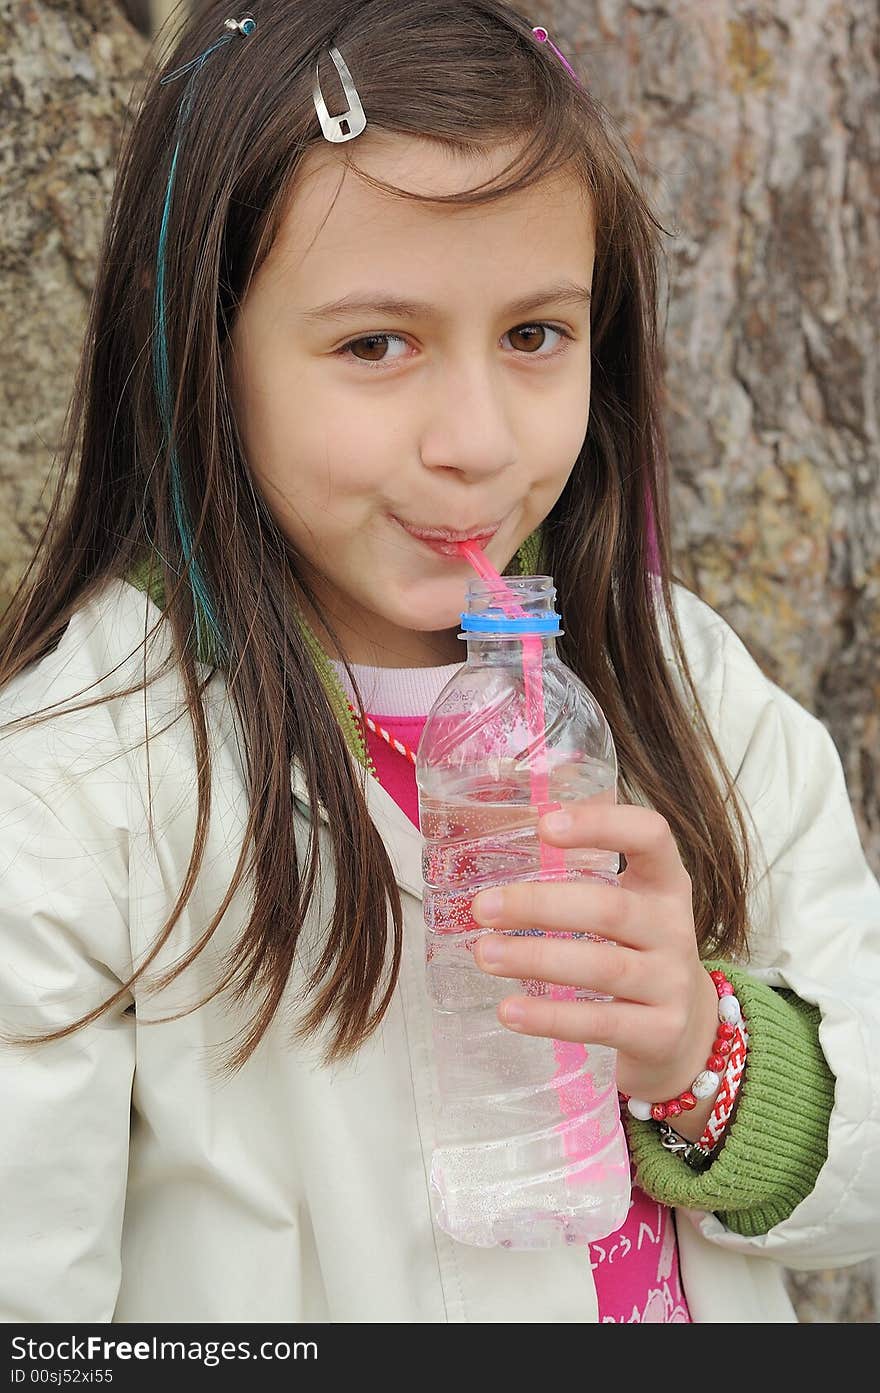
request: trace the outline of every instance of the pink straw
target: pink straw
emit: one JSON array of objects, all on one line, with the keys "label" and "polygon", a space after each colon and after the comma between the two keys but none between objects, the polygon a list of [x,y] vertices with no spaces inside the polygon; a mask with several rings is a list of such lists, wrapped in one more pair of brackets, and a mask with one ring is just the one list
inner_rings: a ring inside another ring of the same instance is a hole
[{"label": "pink straw", "polygon": [[[528,725],[536,743],[539,768],[530,767],[530,786],[532,801],[537,805],[539,816],[560,807],[560,803],[550,803],[546,753],[542,666],[542,644],[540,636],[522,634],[524,684]],[[583,1044],[553,1040],[553,1045],[557,1068],[554,1078],[561,1112],[566,1119],[577,1115],[594,1099],[591,1077],[584,1070],[587,1054]],[[508,617],[524,618],[527,613],[501,575],[497,572],[476,542],[469,541],[455,544],[480,577],[492,586],[498,600]],[[541,879],[563,879],[565,874],[564,850],[540,841]],[[568,1129],[563,1122],[558,1129],[563,1132],[565,1152],[571,1159],[580,1161],[589,1149],[578,1128]],[[550,997],[555,1000],[573,1000],[576,996],[576,988],[551,984]],[[571,1185],[590,1183],[589,1168],[580,1167],[567,1178]]]},{"label": "pink straw", "polygon": [[[542,643],[539,635],[522,635],[524,681],[529,729],[536,742],[537,767],[530,764],[530,786],[533,802],[538,808],[539,816],[561,805],[550,803],[545,741],[544,740],[545,718],[542,672]],[[464,554],[478,575],[492,586],[498,600],[508,617],[525,618],[528,612],[518,603],[514,594],[475,541],[457,543],[459,551]],[[541,865],[551,879],[565,869],[563,849],[541,842]]]}]

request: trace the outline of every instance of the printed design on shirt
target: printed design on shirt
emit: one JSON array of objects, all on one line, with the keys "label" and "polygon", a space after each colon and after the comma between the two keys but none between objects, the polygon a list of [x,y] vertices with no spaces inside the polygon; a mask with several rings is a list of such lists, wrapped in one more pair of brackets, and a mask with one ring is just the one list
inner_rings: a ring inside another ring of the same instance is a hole
[{"label": "printed design on shirt", "polygon": [[633,1306],[629,1318],[618,1322],[613,1315],[602,1316],[602,1323],[691,1323],[689,1313],[675,1298],[668,1283],[664,1283],[661,1288],[649,1291],[644,1308],[640,1311],[637,1306]]},{"label": "printed design on shirt", "polygon": [[633,1183],[632,1197],[627,1219],[618,1231],[601,1241],[589,1244],[590,1262],[596,1285],[600,1323],[690,1323],[691,1319],[681,1282],[677,1258],[676,1235],[672,1211],[652,1200]]}]

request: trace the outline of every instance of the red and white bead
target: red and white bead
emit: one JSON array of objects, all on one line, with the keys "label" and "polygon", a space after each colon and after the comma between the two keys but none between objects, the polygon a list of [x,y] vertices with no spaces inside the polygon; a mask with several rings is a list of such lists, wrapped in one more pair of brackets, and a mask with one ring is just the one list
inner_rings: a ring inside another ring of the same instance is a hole
[{"label": "red and white bead", "polygon": [[731,1024],[735,1026],[742,1020],[742,1014],[740,1004],[731,987],[730,993],[719,994],[719,1005],[718,1009],[719,1019],[722,1023]]},{"label": "red and white bead", "polygon": [[[721,1085],[721,1077],[717,1070],[707,1068],[696,1077],[691,1085],[691,1091],[697,1099],[701,1101],[713,1095]],[[710,1060],[714,1060],[715,1056],[710,1056]]]}]

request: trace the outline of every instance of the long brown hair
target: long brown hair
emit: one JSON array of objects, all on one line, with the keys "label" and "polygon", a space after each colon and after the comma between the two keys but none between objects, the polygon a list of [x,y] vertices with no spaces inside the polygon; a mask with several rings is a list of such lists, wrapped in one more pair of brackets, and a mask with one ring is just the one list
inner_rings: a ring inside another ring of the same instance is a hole
[{"label": "long brown hair", "polygon": [[[600,104],[576,83],[519,12],[500,0],[258,0],[255,33],[222,46],[199,76],[180,146],[165,236],[169,381],[173,388],[169,444],[151,366],[156,255],[182,88],[152,75],[121,155],[54,499],[39,546],[0,624],[0,686],[53,649],[75,610],[151,554],[160,559],[170,637],[184,683],[199,768],[197,829],[186,884],[150,956],[116,995],[47,1040],[77,1029],[123,998],[171,934],[201,866],[209,815],[210,765],[207,725],[193,642],[200,615],[191,580],[195,570],[223,629],[225,678],[244,734],[250,811],[243,851],[229,891],[252,869],[253,912],[217,989],[254,1001],[254,1017],[229,1062],[240,1068],[257,1045],[283,999],[306,914],[321,873],[315,826],[302,865],[297,853],[289,764],[300,761],[310,799],[328,809],[337,896],[295,1039],[332,1024],[328,1061],[351,1055],[382,1021],[398,978],[403,910],[388,853],[369,815],[359,776],[306,637],[291,616],[291,596],[316,605],[301,563],[250,479],[223,374],[223,349],[250,279],[272,246],[291,183],[306,152],[322,139],[310,94],[315,61],[334,42],[342,49],[373,127],[428,138],[463,154],[521,136],[523,150],[501,180],[430,203],[482,204],[565,168],[584,181],[596,216],[596,256],[592,298],[592,397],[588,432],[565,489],[543,525],[543,567],[554,577],[565,625],[559,656],[592,688],[617,741],[622,797],[647,803],[666,816],[691,879],[698,939],[704,952],[742,953],[749,860],[743,813],[699,705],[673,611],[657,297],[661,226],[647,203],[626,147]],[[196,57],[223,32],[226,1],[194,7],[165,70]],[[220,922],[223,906],[185,959],[150,986],[156,991],[188,966]],[[665,618],[685,685],[682,695],[664,657],[660,631]],[[654,530],[660,577],[656,594],[648,571]],[[191,554],[178,525],[181,502],[191,527]],[[421,196],[369,179],[394,197]],[[357,173],[357,141],[342,147]],[[175,500],[172,455],[183,493]]]}]

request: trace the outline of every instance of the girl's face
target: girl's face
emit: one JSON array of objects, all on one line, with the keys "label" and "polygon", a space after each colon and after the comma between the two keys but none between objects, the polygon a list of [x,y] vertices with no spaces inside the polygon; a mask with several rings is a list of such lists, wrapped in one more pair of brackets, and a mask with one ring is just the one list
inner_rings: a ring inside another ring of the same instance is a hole
[{"label": "girl's face", "polygon": [[[471,568],[465,559],[439,554],[400,525],[477,533],[499,524],[484,550],[500,572],[561,495],[587,431],[590,389],[590,306],[595,234],[588,196],[571,178],[559,175],[492,205],[440,209],[383,195],[343,169],[341,153],[329,146],[308,153],[276,241],[244,298],[232,338],[230,367],[233,397],[250,469],[279,525],[294,544],[350,661],[381,666],[425,666],[464,661],[464,645],[456,638]],[[458,157],[426,141],[373,132],[358,139],[357,161],[367,173],[419,193],[446,194],[481,182],[506,164],[514,152],[505,146],[478,158]],[[373,307],[326,308],[343,297],[375,303]],[[332,652],[317,614],[308,621]]]}]

